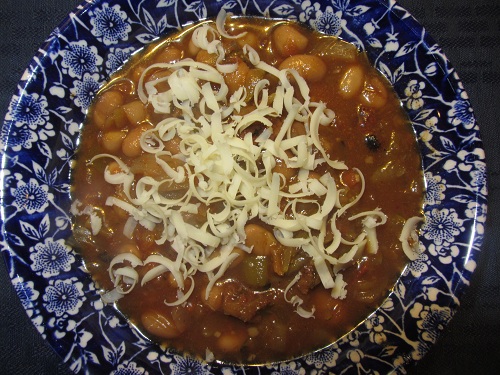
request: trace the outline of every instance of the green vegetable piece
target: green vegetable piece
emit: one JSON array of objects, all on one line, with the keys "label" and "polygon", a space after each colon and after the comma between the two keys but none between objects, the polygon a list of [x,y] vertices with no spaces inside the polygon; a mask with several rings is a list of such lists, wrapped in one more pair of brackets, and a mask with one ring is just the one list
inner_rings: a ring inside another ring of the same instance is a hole
[{"label": "green vegetable piece", "polygon": [[242,265],[244,279],[246,284],[252,287],[256,287],[261,288],[265,286],[269,283],[269,258],[266,256],[248,256],[243,260]]}]

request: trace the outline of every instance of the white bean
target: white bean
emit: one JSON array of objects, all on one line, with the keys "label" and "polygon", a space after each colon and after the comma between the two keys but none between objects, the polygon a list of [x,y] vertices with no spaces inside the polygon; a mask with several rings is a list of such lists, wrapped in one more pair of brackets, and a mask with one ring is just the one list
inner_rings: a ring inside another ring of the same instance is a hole
[{"label": "white bean", "polygon": [[340,87],[339,89],[341,96],[347,99],[351,98],[358,94],[361,90],[363,86],[364,80],[364,73],[362,67],[358,65],[353,65],[348,68],[345,72],[340,82]]}]

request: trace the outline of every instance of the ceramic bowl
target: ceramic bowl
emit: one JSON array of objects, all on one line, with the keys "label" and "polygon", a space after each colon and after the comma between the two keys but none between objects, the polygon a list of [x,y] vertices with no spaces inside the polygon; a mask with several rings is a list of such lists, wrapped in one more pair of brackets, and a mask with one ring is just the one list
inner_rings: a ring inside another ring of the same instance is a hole
[{"label": "ceramic bowl", "polygon": [[[452,317],[474,270],[483,238],[487,196],[484,152],[470,103],[456,72],[439,47],[407,11],[392,1],[231,0],[227,1],[145,0],[97,0],[83,3],[51,34],[27,68],[11,101],[1,132],[1,245],[12,282],[27,313],[40,333],[76,373],[146,374],[296,374],[329,373],[346,374],[403,372],[406,365],[421,358],[433,345]],[[71,233],[70,203],[71,163],[77,150],[81,126],[88,108],[100,86],[137,50],[184,25],[217,15],[221,7],[235,14],[294,19],[326,34],[339,36],[366,51],[372,62],[392,83],[412,121],[422,155],[426,182],[425,219],[420,239],[422,254],[408,265],[383,304],[353,330],[326,348],[294,360],[263,366],[238,366],[203,362],[160,347],[142,336],[113,307],[104,305],[77,252],[66,242]]]}]

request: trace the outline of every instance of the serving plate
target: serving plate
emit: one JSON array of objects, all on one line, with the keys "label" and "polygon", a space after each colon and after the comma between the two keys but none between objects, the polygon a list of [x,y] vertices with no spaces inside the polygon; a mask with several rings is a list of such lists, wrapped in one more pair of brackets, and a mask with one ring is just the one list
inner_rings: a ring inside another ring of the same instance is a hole
[{"label": "serving plate", "polygon": [[[199,373],[218,374],[329,373],[403,373],[407,364],[421,358],[436,341],[458,306],[460,297],[470,280],[482,241],[486,209],[486,181],[484,154],[476,122],[465,91],[456,73],[438,46],[412,17],[394,2],[366,1],[259,1],[115,0],[87,2],[81,5],[52,33],[26,71],[11,102],[1,131],[2,179],[1,216],[2,220],[1,245],[12,282],[28,315],[44,338],[62,357],[74,372],[87,373],[141,374]],[[134,51],[185,24],[216,15],[221,7],[233,13],[295,19],[325,33],[337,35],[367,51],[373,63],[393,84],[412,121],[422,153],[427,188],[424,211],[426,221],[419,241],[424,253],[418,259],[410,263],[381,307],[355,329],[327,348],[295,360],[259,367],[245,367],[203,362],[157,346],[143,337],[112,307],[103,305],[78,253],[66,241],[71,233],[69,212],[70,164],[78,145],[80,126],[94,94],[106,80]]]}]

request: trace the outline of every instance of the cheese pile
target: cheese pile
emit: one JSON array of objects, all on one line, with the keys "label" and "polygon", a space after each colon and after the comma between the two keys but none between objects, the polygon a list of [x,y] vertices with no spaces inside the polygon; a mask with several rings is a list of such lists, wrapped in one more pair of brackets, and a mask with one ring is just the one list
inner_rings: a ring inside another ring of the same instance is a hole
[{"label": "cheese pile", "polygon": [[[124,233],[130,237],[137,224],[153,230],[159,224],[164,230],[156,242],[160,245],[168,241],[175,252],[175,257],[152,255],[143,261],[131,254],[119,254],[110,265],[110,276],[115,283],[112,300],[130,291],[139,280],[135,267],[145,264],[157,264],[141,280],[142,285],[165,272],[171,272],[179,287],[178,300],[166,304],[181,304],[187,300],[194,287],[192,276],[198,272],[206,273],[209,279],[206,296],[238,255],[233,251],[235,247],[251,252],[245,245],[245,225],[251,218],[257,218],[274,228],[274,236],[283,245],[302,249],[312,258],[322,283],[337,298],[345,298],[346,290],[341,271],[359,257],[366,246],[370,252],[377,252],[376,227],[384,223],[387,217],[378,209],[353,216],[349,220],[362,220],[364,229],[353,242],[345,240],[336,226],[336,219],[357,203],[364,192],[364,177],[358,169],[362,187],[360,194],[344,206],[339,199],[340,192],[331,174],[311,174],[319,164],[326,163],[335,170],[348,169],[342,161],[331,160],[321,143],[319,135],[320,127],[332,124],[336,115],[324,103],[311,101],[307,82],[294,70],[280,70],[261,60],[258,53],[248,45],[243,46],[243,53],[252,68],[262,70],[267,77],[273,76],[279,84],[271,86],[269,79],[263,78],[255,86],[252,99],[248,101],[246,87],[241,87],[230,96],[223,75],[237,70],[237,63],[224,63],[225,53],[221,39],[241,36],[230,36],[224,29],[226,14],[222,10],[217,19],[216,28],[204,23],[193,32],[192,41],[197,47],[218,56],[215,67],[189,59],[168,63],[153,64],[144,71],[137,89],[139,98],[167,117],[142,136],[141,145],[144,152],[152,155],[168,177],[160,181],[149,176],[137,177],[123,161],[114,155],[100,154],[92,160],[105,157],[114,159],[120,168],[119,173],[106,168],[105,179],[108,183],[121,186],[126,198],[109,197],[106,204],[120,207],[130,214]],[[194,225],[184,218],[188,215],[198,213],[201,205],[223,207],[215,212],[208,209],[205,223]],[[297,171],[296,182],[287,185],[285,176],[273,171],[278,159]],[[300,307],[302,301],[297,295],[287,299],[286,294],[300,277],[299,273],[286,289],[285,297],[303,317],[311,317],[314,311],[306,311]],[[189,186],[175,198],[161,193],[171,183]],[[173,154],[164,148],[174,138],[180,141],[180,153]],[[160,70],[169,71],[163,78],[147,81],[148,73]],[[298,208],[304,203],[316,208],[307,214]],[[341,255],[335,254],[342,243],[351,249]],[[292,125],[304,128],[298,136],[292,132]],[[248,128],[256,125],[261,129],[256,135]],[[327,231],[333,233],[333,240],[326,241]],[[189,290],[184,291],[187,279],[191,279]],[[274,134],[273,127],[282,124]],[[168,117],[175,112],[181,116]]]}]

